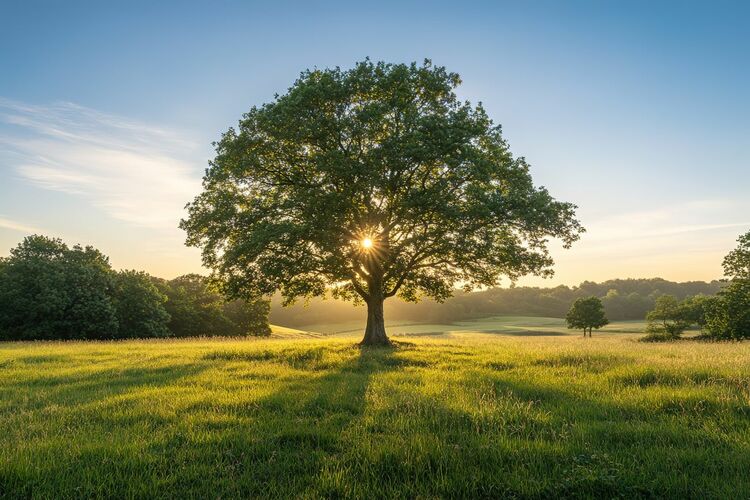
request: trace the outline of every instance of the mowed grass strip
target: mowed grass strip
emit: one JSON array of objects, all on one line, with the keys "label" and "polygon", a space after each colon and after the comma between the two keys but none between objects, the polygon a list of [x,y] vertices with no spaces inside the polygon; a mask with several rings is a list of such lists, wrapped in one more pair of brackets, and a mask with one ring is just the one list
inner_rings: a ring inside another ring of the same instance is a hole
[{"label": "mowed grass strip", "polygon": [[689,342],[656,345],[639,343],[626,335],[605,335],[585,340],[577,336],[465,338],[459,340],[411,339],[392,349],[358,349],[350,339],[206,340],[0,344],[0,497],[120,497],[207,498],[249,496],[278,497],[654,497],[749,498],[750,484],[750,343],[720,344]]}]

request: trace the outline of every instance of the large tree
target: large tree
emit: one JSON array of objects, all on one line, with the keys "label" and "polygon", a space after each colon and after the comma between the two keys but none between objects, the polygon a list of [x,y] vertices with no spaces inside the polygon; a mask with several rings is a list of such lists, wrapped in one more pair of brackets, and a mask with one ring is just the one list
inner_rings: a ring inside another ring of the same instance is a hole
[{"label": "large tree", "polygon": [[582,232],[572,204],[556,201],[545,188],[534,186],[525,158],[513,156],[500,131],[481,106],[458,100],[455,93],[460,77],[426,61],[421,65],[374,63],[367,60],[350,69],[305,70],[287,93],[244,114],[237,129],[230,128],[216,145],[217,154],[204,176],[203,191],[188,207],[190,216],[180,224],[187,232],[187,244],[202,248],[203,261],[229,296],[243,297],[280,292],[286,301],[328,294],[368,304],[367,323],[363,344],[388,344],[383,315],[383,300],[397,295],[409,302],[427,296],[443,301],[458,284],[466,289],[496,285],[504,275],[513,279],[527,274],[550,275],[553,262],[547,250],[548,237],[560,238],[567,248]]}]

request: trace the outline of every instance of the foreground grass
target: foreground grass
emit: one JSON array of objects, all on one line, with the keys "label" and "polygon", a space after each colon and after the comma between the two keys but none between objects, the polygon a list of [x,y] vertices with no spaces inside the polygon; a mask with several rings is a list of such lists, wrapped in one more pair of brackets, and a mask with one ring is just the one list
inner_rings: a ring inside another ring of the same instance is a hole
[{"label": "foreground grass", "polygon": [[351,339],[144,341],[113,343],[0,343],[0,497],[87,497],[91,496],[201,498],[248,496],[339,497],[552,497],[581,496],[750,498],[750,344],[713,344],[686,342],[664,345],[642,344],[627,336],[602,336],[587,340],[574,336],[489,336],[456,340],[412,339],[395,349],[358,350]]}]

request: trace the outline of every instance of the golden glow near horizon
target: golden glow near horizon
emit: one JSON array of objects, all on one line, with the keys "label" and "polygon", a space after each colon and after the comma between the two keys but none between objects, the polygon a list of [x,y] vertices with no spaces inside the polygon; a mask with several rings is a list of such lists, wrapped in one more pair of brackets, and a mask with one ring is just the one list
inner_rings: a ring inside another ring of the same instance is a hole
[{"label": "golden glow near horizon", "polygon": [[[591,211],[582,213],[581,218],[586,222],[587,232],[571,249],[563,249],[559,242],[550,241],[550,252],[554,260],[554,277],[547,279],[531,275],[520,278],[516,285],[525,286],[554,287],[560,285],[577,286],[584,281],[600,282],[617,278],[661,278],[672,281],[709,281],[722,278],[723,274],[721,263],[725,255],[737,245],[737,237],[750,229],[746,214],[750,213],[750,201],[738,202],[706,199],[652,209],[601,215]],[[173,225],[171,229],[148,226],[134,226],[112,219],[100,228],[84,231],[84,227],[66,225],[86,217],[68,217],[64,220],[49,222],[23,218],[16,219],[0,213],[0,257],[5,257],[27,234],[38,233],[61,237],[69,246],[78,243],[92,245],[109,257],[114,269],[140,269],[160,278],[171,279],[189,273],[210,274],[201,264],[200,250],[183,246],[184,234]],[[382,257],[387,250],[382,228],[366,226],[350,235],[348,250],[362,257]],[[510,280],[503,279],[500,286],[509,286]]]}]

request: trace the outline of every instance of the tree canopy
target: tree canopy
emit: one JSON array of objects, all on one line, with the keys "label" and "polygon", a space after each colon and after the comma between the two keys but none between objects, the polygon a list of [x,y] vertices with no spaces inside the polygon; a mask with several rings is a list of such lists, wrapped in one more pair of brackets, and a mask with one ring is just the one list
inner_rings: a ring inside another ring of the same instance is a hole
[{"label": "tree canopy", "polygon": [[602,301],[597,297],[591,296],[584,298],[578,298],[572,305],[566,316],[566,321],[568,328],[575,329],[582,329],[585,337],[587,330],[590,337],[593,329],[599,329],[609,323],[605,313]]},{"label": "tree canopy", "polygon": [[750,231],[738,238],[738,246],[727,255],[723,261],[724,275],[730,278],[729,283],[719,294],[706,313],[706,327],[710,334],[718,338],[738,340],[750,338]]},{"label": "tree canopy", "polygon": [[267,321],[269,302],[258,299],[252,301],[236,300],[228,302],[215,291],[209,289],[204,277],[190,275],[170,281],[161,280],[139,271],[114,271],[105,255],[92,247],[68,246],[59,239],[35,235],[26,238],[4,258],[0,258],[0,340],[107,339],[201,335],[265,335],[271,332]]},{"label": "tree canopy", "polygon": [[216,156],[205,173],[202,192],[188,207],[190,216],[182,222],[189,245],[202,247],[203,263],[213,270],[213,276],[230,296],[253,296],[280,291],[286,302],[331,293],[336,297],[367,302],[369,315],[364,343],[388,343],[383,323],[383,299],[397,295],[410,302],[425,296],[445,300],[458,282],[466,289],[496,285],[504,275],[514,279],[526,274],[550,275],[553,262],[546,247],[550,237],[560,238],[567,248],[583,230],[575,216],[575,205],[554,200],[545,188],[533,184],[525,158],[513,156],[500,131],[481,106],[460,101],[455,93],[460,77],[426,61],[421,65],[374,63],[367,60],[350,69],[306,70],[285,94],[244,114],[237,129],[230,128],[216,145]]},{"label": "tree canopy", "polygon": [[107,257],[92,247],[75,246],[70,248],[59,239],[33,235],[26,238],[0,263],[0,335],[6,339],[22,340],[41,339],[80,339],[89,338],[100,339],[109,338],[118,328],[116,310],[111,298],[115,283]]},{"label": "tree canopy", "polygon": [[144,272],[126,270],[115,273],[115,288],[113,293],[115,310],[117,311],[118,325],[117,337],[124,338],[155,337],[165,337],[170,336],[170,331],[167,326],[170,316],[164,308],[168,298],[159,291],[154,282],[153,278]]},{"label": "tree canopy", "polygon": [[197,274],[188,274],[169,280],[158,280],[159,286],[168,299],[165,306],[170,318],[168,326],[173,335],[177,337],[206,336],[239,336],[246,335],[265,336],[271,333],[267,319],[270,306],[269,302],[261,299],[228,301],[216,290],[211,285],[205,277]]},{"label": "tree canopy", "polygon": [[653,335],[662,335],[669,338],[678,338],[693,322],[693,314],[690,307],[671,295],[664,295],[657,298],[654,309],[647,314],[647,331]]},{"label": "tree canopy", "polygon": [[738,246],[727,254],[723,261],[724,274],[732,279],[741,279],[750,280],[750,231],[738,237]]}]

